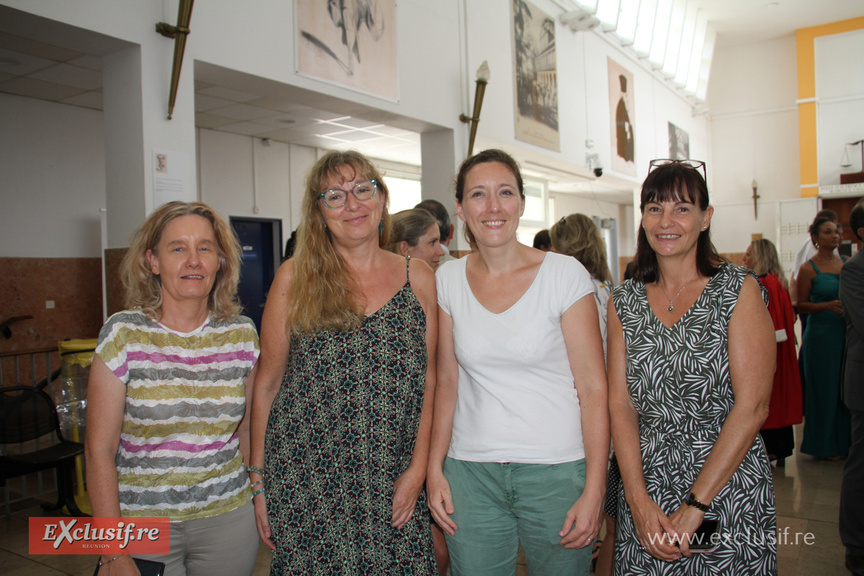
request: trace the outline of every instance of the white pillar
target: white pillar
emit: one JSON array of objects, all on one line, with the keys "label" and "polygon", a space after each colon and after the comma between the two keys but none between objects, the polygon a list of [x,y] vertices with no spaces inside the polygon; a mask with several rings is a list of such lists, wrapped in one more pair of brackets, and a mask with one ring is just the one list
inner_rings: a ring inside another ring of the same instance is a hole
[{"label": "white pillar", "polygon": [[449,246],[451,250],[462,250],[469,249],[461,232],[461,222],[456,214],[455,191],[453,184],[461,159],[456,157],[456,151],[461,148],[457,146],[455,140],[456,135],[453,129],[442,129],[434,131],[421,133],[421,153],[422,171],[421,182],[423,199],[433,199],[442,203],[449,211],[452,223],[456,226],[454,237]]}]

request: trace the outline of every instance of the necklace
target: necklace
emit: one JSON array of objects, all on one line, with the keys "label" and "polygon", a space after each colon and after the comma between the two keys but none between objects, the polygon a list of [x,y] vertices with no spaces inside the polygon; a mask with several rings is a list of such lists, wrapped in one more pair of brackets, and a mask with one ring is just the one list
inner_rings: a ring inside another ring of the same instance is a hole
[{"label": "necklace", "polygon": [[837,260],[838,258],[833,252],[829,258],[827,258],[816,256],[813,259],[813,260],[825,263],[831,263]]},{"label": "necklace", "polygon": [[[674,303],[684,290],[691,282],[697,278],[698,272],[686,282],[684,284],[674,297],[670,299],[666,293],[664,288],[662,289],[664,294],[669,301],[669,305],[666,311],[673,312],[674,310]],[[659,287],[659,281],[658,284]]]}]

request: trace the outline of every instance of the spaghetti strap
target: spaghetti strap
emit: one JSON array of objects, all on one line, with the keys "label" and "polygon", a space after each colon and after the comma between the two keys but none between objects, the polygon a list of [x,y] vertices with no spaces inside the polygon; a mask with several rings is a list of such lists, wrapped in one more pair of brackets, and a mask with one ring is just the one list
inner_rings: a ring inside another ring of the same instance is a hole
[{"label": "spaghetti strap", "polygon": [[406,255],[406,283],[410,288],[410,262],[411,258],[409,254],[407,257]]},{"label": "spaghetti strap", "polygon": [[817,275],[820,274],[821,274],[821,270],[820,270],[812,259],[809,259],[808,261],[814,269]]}]

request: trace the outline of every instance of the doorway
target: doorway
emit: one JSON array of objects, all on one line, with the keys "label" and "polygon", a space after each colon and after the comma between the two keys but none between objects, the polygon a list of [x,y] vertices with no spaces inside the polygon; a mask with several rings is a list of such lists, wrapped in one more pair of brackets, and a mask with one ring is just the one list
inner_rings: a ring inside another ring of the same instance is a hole
[{"label": "doorway", "polygon": [[237,235],[242,249],[242,258],[238,296],[243,307],[243,313],[253,320],[260,335],[263,308],[276,271],[281,263],[282,249],[282,219],[273,219],[231,216],[229,220]]}]

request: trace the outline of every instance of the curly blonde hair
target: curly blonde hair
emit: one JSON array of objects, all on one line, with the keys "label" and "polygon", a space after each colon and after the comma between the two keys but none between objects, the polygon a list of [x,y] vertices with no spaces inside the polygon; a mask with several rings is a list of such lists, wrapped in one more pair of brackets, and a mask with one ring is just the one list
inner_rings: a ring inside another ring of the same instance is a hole
[{"label": "curly blonde hair", "polygon": [[179,217],[193,215],[203,217],[211,223],[216,241],[220,266],[208,299],[208,307],[211,317],[217,320],[235,319],[242,310],[237,295],[241,261],[241,248],[232,227],[208,205],[200,202],[185,202],[175,201],[164,204],[151,213],[133,235],[130,246],[120,265],[120,276],[125,289],[125,304],[128,309],[139,309],[149,318],[159,321],[162,304],[161,278],[152,272],[146,252],[158,253],[158,246],[167,223]]},{"label": "curly blonde hair", "polygon": [[583,214],[577,213],[562,217],[550,230],[550,234],[552,247],[556,252],[574,257],[585,267],[593,278],[602,281],[612,281],[611,274],[607,262],[605,244],[598,228],[592,219]]},{"label": "curly blonde hair", "polygon": [[[307,176],[302,212],[303,220],[297,230],[297,245],[293,258],[294,272],[288,305],[286,329],[301,332],[316,332],[329,329],[348,330],[358,327],[365,317],[363,297],[355,281],[348,272],[344,261],[333,245],[329,231],[325,226],[322,210],[329,210],[320,199],[320,194],[326,190],[332,178],[342,182],[360,179],[376,179],[379,194],[383,197],[382,223],[379,244],[380,248],[386,246],[390,235],[391,223],[389,212],[389,191],[380,173],[371,161],[357,151],[329,151],[314,164]],[[349,174],[343,174],[347,167]]]}]

